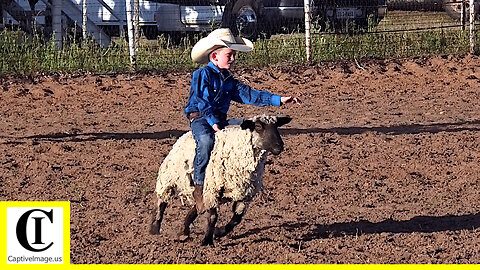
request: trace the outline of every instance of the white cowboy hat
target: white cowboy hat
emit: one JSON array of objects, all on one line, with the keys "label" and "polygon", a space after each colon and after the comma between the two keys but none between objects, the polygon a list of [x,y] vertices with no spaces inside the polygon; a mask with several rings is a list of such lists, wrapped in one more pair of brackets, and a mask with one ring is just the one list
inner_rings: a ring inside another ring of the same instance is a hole
[{"label": "white cowboy hat", "polygon": [[199,40],[194,46],[191,52],[191,57],[193,61],[197,63],[204,64],[209,62],[209,54],[216,49],[222,47],[227,47],[231,49],[236,51],[247,52],[253,50],[253,44],[250,40],[243,38],[239,37],[235,37],[232,33],[229,28],[221,28],[213,31],[206,37]]}]

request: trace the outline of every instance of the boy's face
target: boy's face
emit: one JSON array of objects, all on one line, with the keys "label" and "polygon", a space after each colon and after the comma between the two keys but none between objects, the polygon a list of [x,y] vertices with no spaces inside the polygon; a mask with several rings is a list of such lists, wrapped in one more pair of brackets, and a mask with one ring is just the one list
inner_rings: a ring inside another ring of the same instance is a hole
[{"label": "boy's face", "polygon": [[220,69],[225,69],[229,70],[235,60],[235,57],[236,51],[233,50],[229,48],[222,48],[212,52],[211,57],[212,62]]}]

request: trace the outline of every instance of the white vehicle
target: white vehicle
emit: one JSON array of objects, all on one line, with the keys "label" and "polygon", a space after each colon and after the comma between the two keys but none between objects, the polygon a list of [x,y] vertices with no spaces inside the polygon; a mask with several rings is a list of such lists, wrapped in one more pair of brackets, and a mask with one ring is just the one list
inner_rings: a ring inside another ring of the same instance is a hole
[{"label": "white vehicle", "polygon": [[[6,25],[18,26],[28,32],[33,25],[42,28],[47,33],[51,32],[52,25],[51,9],[52,11],[52,0],[2,0],[0,3],[0,24]],[[96,39],[99,38],[105,39],[105,44],[109,44],[111,36],[119,36],[126,27],[126,0],[87,0],[87,29]],[[62,18],[63,28],[65,32],[71,31],[75,28],[81,32],[83,18],[82,16],[84,0],[62,0]],[[155,13],[161,8],[161,4],[152,1],[140,0],[139,20],[139,24],[146,36],[150,38],[156,38],[157,32],[157,23],[155,19]]]}]

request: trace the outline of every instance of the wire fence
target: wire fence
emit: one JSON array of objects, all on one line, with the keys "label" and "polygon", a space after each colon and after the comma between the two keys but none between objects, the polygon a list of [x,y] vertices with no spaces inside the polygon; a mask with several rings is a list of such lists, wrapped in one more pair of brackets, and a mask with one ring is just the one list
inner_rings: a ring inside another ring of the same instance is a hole
[{"label": "wire fence", "polygon": [[[262,66],[282,62],[326,61],[348,59],[406,57],[424,55],[468,53],[479,39],[474,22],[470,24],[470,10],[478,11],[478,0],[315,0],[311,1],[297,0],[150,0],[2,0],[0,4],[0,70],[1,74],[84,70],[100,72],[121,72],[135,70],[164,70],[196,67],[188,57],[193,44],[213,29],[227,26],[235,33],[255,41],[255,50],[248,54],[239,54],[239,64]],[[311,34],[311,40],[305,40],[305,4],[309,4],[311,25],[308,29]],[[129,45],[128,39],[135,36],[140,37]],[[129,14],[134,25],[128,29]],[[310,45],[310,56],[305,46]],[[52,15],[61,14],[60,18]]]}]

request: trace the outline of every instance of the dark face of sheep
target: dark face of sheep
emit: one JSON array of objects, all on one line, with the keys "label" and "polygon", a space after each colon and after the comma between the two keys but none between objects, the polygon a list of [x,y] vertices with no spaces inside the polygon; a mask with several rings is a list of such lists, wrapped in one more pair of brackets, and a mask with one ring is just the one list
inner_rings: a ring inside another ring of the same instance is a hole
[{"label": "dark face of sheep", "polygon": [[281,137],[279,132],[278,127],[282,126],[290,122],[293,118],[285,117],[261,117],[257,118],[253,118],[253,120],[248,119],[244,120],[240,127],[243,129],[247,129],[251,130],[254,134],[255,139],[255,147],[270,152],[275,155],[279,154],[283,151],[284,143]]}]

